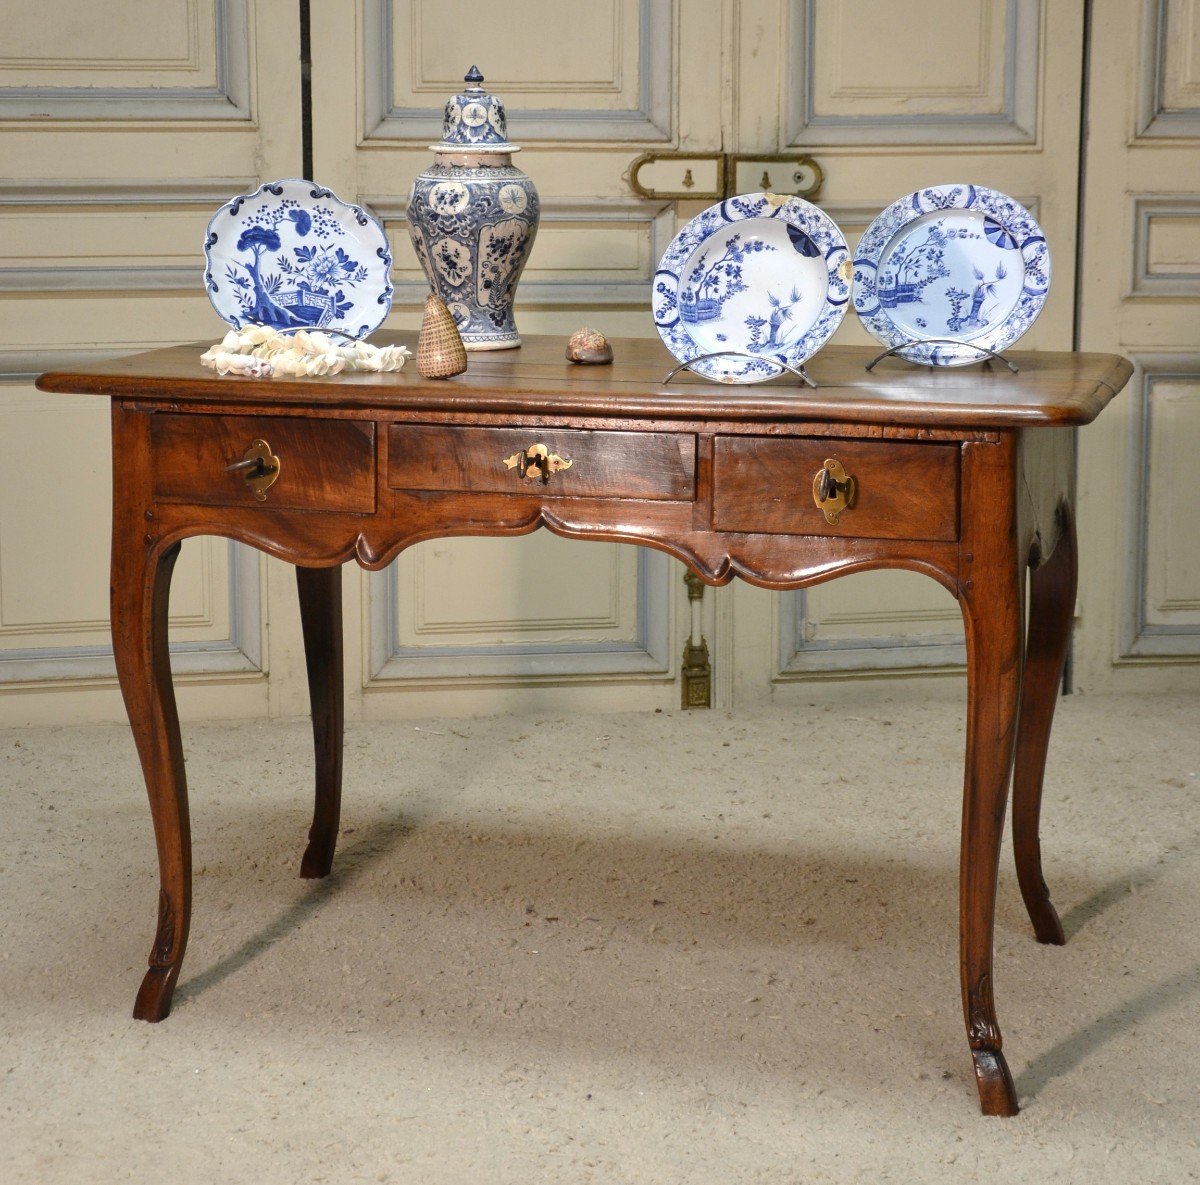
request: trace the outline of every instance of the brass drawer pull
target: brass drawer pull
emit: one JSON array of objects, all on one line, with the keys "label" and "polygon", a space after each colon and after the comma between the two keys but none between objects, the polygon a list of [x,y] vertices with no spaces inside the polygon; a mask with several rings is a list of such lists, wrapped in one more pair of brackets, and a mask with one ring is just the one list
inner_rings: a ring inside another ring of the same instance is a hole
[{"label": "brass drawer pull", "polygon": [[516,468],[523,479],[540,479],[543,484],[548,484],[551,474],[569,469],[574,462],[570,459],[565,459],[549,452],[545,444],[533,444],[523,452],[518,452],[503,460],[503,464],[510,470]]},{"label": "brass drawer pull", "polygon": [[256,439],[250,444],[241,461],[235,462],[225,467],[225,472],[241,475],[258,501],[266,501],[266,492],[279,476],[281,463],[278,457],[273,454],[269,445],[263,439]]},{"label": "brass drawer pull", "polygon": [[828,523],[835,525],[841,512],[854,506],[857,492],[857,483],[855,478],[847,474],[843,465],[835,459],[826,459],[823,466],[814,477],[813,486],[813,496],[816,506],[823,512]]}]

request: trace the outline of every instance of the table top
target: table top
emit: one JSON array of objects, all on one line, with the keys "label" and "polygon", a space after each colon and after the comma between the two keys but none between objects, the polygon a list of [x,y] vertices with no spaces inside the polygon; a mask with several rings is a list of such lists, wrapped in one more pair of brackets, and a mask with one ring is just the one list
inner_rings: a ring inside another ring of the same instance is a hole
[{"label": "table top", "polygon": [[[868,373],[864,367],[879,351],[867,346],[830,346],[811,359],[807,367],[817,389],[808,388],[790,375],[755,385],[719,385],[684,371],[664,386],[663,379],[676,363],[658,339],[612,338],[615,362],[604,366],[573,365],[565,359],[565,336],[526,336],[520,349],[470,353],[468,371],[450,380],[422,379],[411,360],[402,371],[384,374],[351,373],[331,377],[262,379],[218,375],[202,367],[199,358],[209,342],[169,347],[66,371],[46,372],[36,385],[47,392],[95,394],[134,400],[371,409],[385,411],[579,415],[629,418],[864,422],[940,428],[1008,428],[1081,425],[1093,420],[1133,374],[1130,362],[1112,354],[1039,351],[1007,354],[1020,371],[1015,376],[1000,364],[934,369],[889,357]],[[380,333],[371,339],[380,345],[396,341],[416,350],[416,333]]]}]

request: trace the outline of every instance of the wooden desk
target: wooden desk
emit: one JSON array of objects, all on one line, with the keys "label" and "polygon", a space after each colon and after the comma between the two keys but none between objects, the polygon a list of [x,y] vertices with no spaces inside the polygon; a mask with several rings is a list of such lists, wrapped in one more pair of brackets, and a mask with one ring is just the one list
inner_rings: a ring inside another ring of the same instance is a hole
[{"label": "wooden desk", "polygon": [[[1127,361],[1107,354],[1014,353],[1021,374],[975,367],[932,372],[889,359],[868,375],[869,349],[831,346],[812,360],[816,391],[782,383],[730,388],[683,375],[666,388],[660,383],[673,361],[656,340],[617,340],[613,367],[572,367],[558,338],[531,338],[521,350],[472,355],[469,372],[450,382],[422,381],[413,365],[398,374],[270,381],[218,377],[199,366],[200,345],[161,350],[37,380],[41,390],[111,397],[114,457],[112,623],[118,673],[146,778],[158,849],[161,885],[158,928],[133,1015],[154,1022],[167,1016],[189,933],[191,861],[187,791],[167,648],[169,578],[182,538],[209,533],[242,540],[296,565],[312,706],[317,768],[315,812],[300,875],[321,878],[332,868],[340,805],[343,715],[339,565],[349,558],[377,570],[415,541],[449,535],[517,535],[544,526],[566,537],[639,543],[667,550],[715,585],[738,576],[770,589],[796,589],[846,572],[891,566],[927,573],[959,598],[965,623],[969,687],[960,880],[960,969],[965,1020],[984,1113],[1014,1115],[1018,1099],[1003,1055],[992,987],[993,920],[1002,828],[1015,753],[1013,832],[1020,887],[1039,942],[1063,943],[1062,929],[1042,878],[1038,828],[1044,761],[1072,618],[1077,564],[1070,501],[1074,427],[1093,420],[1132,374]],[[831,520],[814,500],[814,484],[835,460],[856,480],[855,502]],[[260,439],[280,460],[278,478],[259,501],[243,473],[226,471]],[[572,464],[552,472],[514,462],[536,443]],[[1025,568],[1031,568],[1027,641]]]}]

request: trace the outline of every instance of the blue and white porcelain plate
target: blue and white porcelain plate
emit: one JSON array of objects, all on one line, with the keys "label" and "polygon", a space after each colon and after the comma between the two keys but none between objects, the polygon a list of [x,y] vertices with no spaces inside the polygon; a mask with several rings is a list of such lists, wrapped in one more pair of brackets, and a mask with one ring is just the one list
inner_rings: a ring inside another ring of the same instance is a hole
[{"label": "blue and white porcelain plate", "polygon": [[853,301],[862,323],[875,338],[911,361],[945,367],[979,362],[986,356],[979,347],[1000,353],[1030,328],[1046,301],[1050,279],[1050,256],[1042,230],[1028,211],[1011,197],[989,188],[965,183],[924,188],[894,201],[867,227],[854,256]]},{"label": "blue and white porcelain plate", "polygon": [[850,255],[842,232],[824,212],[801,198],[754,192],[713,205],[691,220],[675,237],[661,259],[653,281],[652,310],[656,328],[670,352],[700,375],[726,383],[755,383],[783,374],[786,366],[797,368],[826,342],[843,318],[850,295]]},{"label": "blue and white porcelain plate", "polygon": [[205,247],[205,286],[216,313],[236,329],[256,323],[284,331],[307,328],[337,331],[356,338],[365,337],[382,323],[391,307],[391,254],[382,224],[358,206],[342,202],[333,192],[308,181],[291,179],[264,184],[251,193],[240,195],[220,208],[209,223]]}]

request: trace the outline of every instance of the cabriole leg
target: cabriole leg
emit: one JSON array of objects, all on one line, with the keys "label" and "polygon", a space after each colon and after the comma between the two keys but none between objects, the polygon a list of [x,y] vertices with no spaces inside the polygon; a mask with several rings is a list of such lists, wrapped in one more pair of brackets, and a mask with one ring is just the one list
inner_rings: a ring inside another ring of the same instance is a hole
[{"label": "cabriole leg", "polygon": [[111,597],[113,643],[118,676],[146,782],[154,828],[160,872],[159,913],[157,931],[146,972],[135,1002],[133,1017],[157,1023],[168,1015],[187,943],[191,905],[191,842],[186,780],[168,652],[168,604],[171,575],[181,546],[178,542],[159,552],[152,536],[121,539],[115,529]]},{"label": "cabriole leg", "polygon": [[316,765],[314,815],[301,867],[302,878],[322,878],[331,871],[339,824],[342,780],[344,709],[341,579],[341,567],[313,568],[297,566],[296,571],[310,698]]},{"label": "cabriole leg", "polygon": [[1009,1116],[1018,1113],[1016,1090],[1004,1056],[993,991],[993,939],[999,860],[1022,688],[1025,576],[1027,547],[1022,547],[1018,519],[1019,437],[1004,432],[996,443],[971,443],[963,449],[962,523],[958,594],[965,627],[968,693],[965,768],[960,863],[960,978],[965,1021],[983,1114]]},{"label": "cabriole leg", "polygon": [[1044,773],[1049,739],[1071,632],[1077,584],[1077,551],[1072,516],[1065,503],[1059,511],[1060,527],[1058,542],[1049,560],[1033,569],[1030,578],[1029,623],[1022,698],[1013,783],[1013,832],[1015,860],[1021,892],[1039,943],[1062,945],[1066,938],[1043,877],[1039,829]]},{"label": "cabriole leg", "polygon": [[960,969],[965,1018],[983,1114],[1013,1116],[1018,1110],[1015,1087],[1004,1058],[993,996],[993,932],[999,860],[1021,687],[1022,579],[1014,562],[1011,581],[980,580],[963,597],[968,663],[968,714],[960,873]]}]

